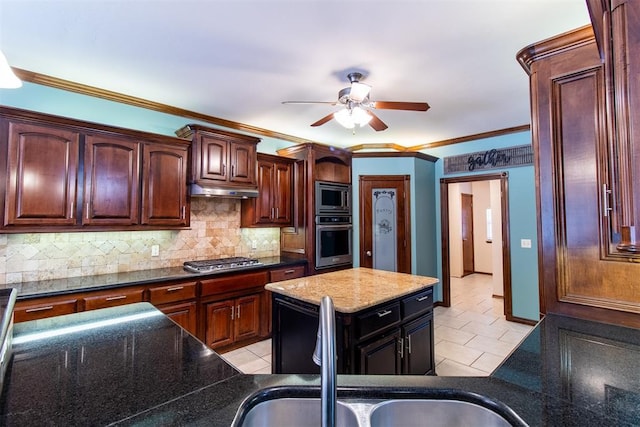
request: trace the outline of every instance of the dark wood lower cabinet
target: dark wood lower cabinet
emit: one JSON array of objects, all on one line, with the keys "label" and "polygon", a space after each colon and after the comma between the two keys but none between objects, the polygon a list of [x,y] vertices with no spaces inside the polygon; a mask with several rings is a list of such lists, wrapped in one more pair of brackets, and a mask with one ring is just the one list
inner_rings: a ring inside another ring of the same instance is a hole
[{"label": "dark wood lower cabinet", "polygon": [[157,307],[160,310],[168,317],[183,328],[193,335],[197,335],[197,314],[197,305],[195,301],[186,302],[175,304],[165,305]]},{"label": "dark wood lower cabinet", "polygon": [[[435,374],[432,289],[431,288],[355,313],[344,313],[336,312],[336,335],[337,373],[344,374],[393,375],[403,374],[412,375],[430,375]],[[312,355],[315,348],[318,325],[318,306],[274,293],[272,294],[273,326],[272,351],[273,362],[272,373],[305,374],[319,373],[319,368],[312,362]]]},{"label": "dark wood lower cabinet", "polygon": [[256,337],[260,334],[260,309],[261,303],[260,294],[254,294],[238,298],[210,303],[206,304],[206,344],[213,349],[231,345],[238,341],[244,340]]}]

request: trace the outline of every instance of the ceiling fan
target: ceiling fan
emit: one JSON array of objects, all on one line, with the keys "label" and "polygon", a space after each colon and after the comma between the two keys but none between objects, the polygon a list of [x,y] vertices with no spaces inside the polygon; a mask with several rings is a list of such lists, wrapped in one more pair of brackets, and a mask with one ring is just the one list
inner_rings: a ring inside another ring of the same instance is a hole
[{"label": "ceiling fan", "polygon": [[339,91],[337,101],[283,101],[282,104],[320,104],[339,105],[343,107],[339,110],[330,114],[311,124],[314,127],[323,125],[334,118],[343,126],[350,129],[354,128],[356,125],[361,126],[368,124],[376,131],[383,131],[389,127],[370,110],[373,109],[382,109],[416,111],[427,111],[430,107],[426,102],[371,101],[370,96],[371,86],[359,82],[364,76],[358,72],[351,72],[347,77],[352,85]]}]

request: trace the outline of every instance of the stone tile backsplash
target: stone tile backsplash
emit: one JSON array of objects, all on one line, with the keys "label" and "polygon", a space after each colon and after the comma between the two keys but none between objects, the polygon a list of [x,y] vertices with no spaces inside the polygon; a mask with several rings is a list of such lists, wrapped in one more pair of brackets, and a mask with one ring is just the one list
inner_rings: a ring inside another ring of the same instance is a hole
[{"label": "stone tile backsplash", "polygon": [[[27,281],[34,281],[179,266],[185,261],[235,256],[250,256],[255,257],[278,256],[280,249],[280,232],[278,228],[240,228],[240,200],[231,199],[192,198],[191,203],[191,230],[50,233],[0,234],[0,286]],[[159,245],[159,256],[151,257],[151,245]],[[255,240],[257,249],[251,248]]]}]

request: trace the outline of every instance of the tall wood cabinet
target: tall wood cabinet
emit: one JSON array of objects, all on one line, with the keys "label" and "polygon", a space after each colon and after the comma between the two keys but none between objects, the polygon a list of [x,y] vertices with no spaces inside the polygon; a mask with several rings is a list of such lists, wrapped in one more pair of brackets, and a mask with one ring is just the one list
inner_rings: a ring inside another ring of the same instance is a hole
[{"label": "tall wood cabinet", "polygon": [[629,227],[621,226],[633,210],[624,206],[622,194],[633,195],[640,187],[629,180],[629,171],[621,170],[621,153],[633,146],[616,138],[616,120],[611,118],[608,67],[602,61],[591,26],[587,26],[529,46],[518,53],[518,59],[530,76],[531,90],[532,132],[536,168],[538,216],[539,268],[542,312],[552,312],[640,327],[640,257],[631,250],[620,250],[620,244],[630,240]]},{"label": "tall wood cabinet", "polygon": [[181,228],[189,225],[189,212],[187,194],[187,166],[189,142],[175,138],[90,123],[11,108],[0,107],[0,164],[6,172],[0,197],[3,215],[2,232],[39,232],[93,230]]},{"label": "tall wood cabinet", "polygon": [[[352,159],[352,153],[346,150],[315,143],[307,143],[278,150],[278,155],[294,159],[293,168],[294,189],[292,195],[293,202],[292,223],[291,227],[283,227],[281,231],[281,252],[305,257],[309,266],[308,274],[315,274],[315,180],[343,183],[351,183]],[[324,269],[320,272],[326,272],[331,270]],[[339,268],[347,268],[350,266],[343,266]]]}]

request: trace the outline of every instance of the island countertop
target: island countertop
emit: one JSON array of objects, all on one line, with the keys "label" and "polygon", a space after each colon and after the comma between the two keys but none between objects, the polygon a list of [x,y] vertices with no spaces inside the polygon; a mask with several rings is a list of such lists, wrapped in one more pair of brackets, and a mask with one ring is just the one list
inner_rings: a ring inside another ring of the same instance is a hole
[{"label": "island countertop", "polygon": [[337,271],[267,284],[264,289],[283,295],[298,299],[312,304],[319,305],[323,296],[327,295],[332,298],[336,311],[343,313],[354,313],[362,310],[421,290],[439,283],[437,278],[365,268],[360,267]]}]

